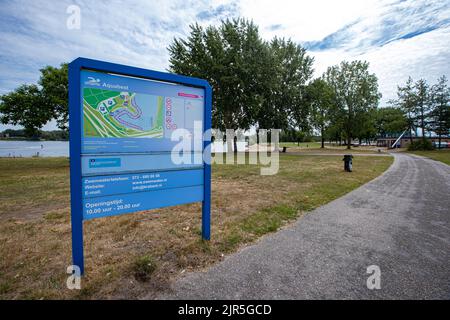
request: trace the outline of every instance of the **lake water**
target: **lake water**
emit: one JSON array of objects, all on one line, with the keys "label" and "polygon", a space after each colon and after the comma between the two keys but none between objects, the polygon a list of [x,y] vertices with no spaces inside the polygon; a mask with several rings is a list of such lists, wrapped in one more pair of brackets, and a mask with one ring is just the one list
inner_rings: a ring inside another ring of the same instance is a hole
[{"label": "lake water", "polygon": [[30,157],[34,156],[39,155],[39,157],[69,157],[69,141],[4,141],[0,140],[0,157]]},{"label": "lake water", "polygon": [[[0,140],[0,157],[31,157],[35,156],[44,157],[69,157],[69,141],[20,141]],[[215,142],[212,147],[212,151],[217,153],[226,152],[227,150],[227,145],[221,143]],[[238,151],[243,152],[247,150],[248,146],[246,142],[237,142]]]}]

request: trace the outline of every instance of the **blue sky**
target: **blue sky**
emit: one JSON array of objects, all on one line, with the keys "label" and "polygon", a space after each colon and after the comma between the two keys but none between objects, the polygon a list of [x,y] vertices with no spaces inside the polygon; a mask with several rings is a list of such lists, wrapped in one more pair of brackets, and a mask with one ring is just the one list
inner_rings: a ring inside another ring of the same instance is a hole
[{"label": "blue sky", "polygon": [[[168,55],[166,49],[174,37],[187,37],[189,30],[189,25],[196,22],[202,25],[219,24],[221,19],[241,16],[251,19],[259,25],[262,36],[268,40],[274,36],[289,37],[308,48],[309,54],[315,58],[315,72],[318,77],[328,66],[336,64],[343,60],[363,59],[370,62],[372,71],[378,75],[380,90],[383,94],[382,105],[395,96],[396,86],[406,81],[410,74],[414,79],[423,78],[433,83],[442,73],[450,77],[450,1],[433,0],[387,0],[373,1],[344,0],[338,1],[316,0],[312,1],[286,0],[162,0],[104,1],[44,0],[14,1],[0,0],[0,94],[6,93],[23,83],[33,83],[39,78],[39,69],[46,65],[56,66],[80,56],[165,71],[168,67]],[[69,16],[66,12],[68,5],[78,5],[81,10],[81,28],[77,30],[67,30],[66,21]],[[56,126],[51,122],[44,129],[52,129]],[[0,130],[11,126],[0,125]]]}]

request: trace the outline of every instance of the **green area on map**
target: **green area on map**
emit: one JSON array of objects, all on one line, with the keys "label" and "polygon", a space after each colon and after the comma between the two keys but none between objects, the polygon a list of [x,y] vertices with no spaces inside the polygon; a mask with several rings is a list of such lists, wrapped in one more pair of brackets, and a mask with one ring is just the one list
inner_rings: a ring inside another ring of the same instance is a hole
[{"label": "green area on map", "polygon": [[122,92],[98,89],[94,88],[84,88],[83,93],[83,125],[85,137],[126,138],[163,138],[164,101],[164,97],[130,92]]}]

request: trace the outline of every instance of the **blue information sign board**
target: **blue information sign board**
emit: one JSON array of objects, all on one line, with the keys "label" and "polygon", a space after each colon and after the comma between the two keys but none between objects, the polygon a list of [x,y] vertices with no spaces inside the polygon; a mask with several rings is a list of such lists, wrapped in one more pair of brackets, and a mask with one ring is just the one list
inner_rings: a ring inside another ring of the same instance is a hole
[{"label": "blue information sign board", "polygon": [[209,164],[210,136],[212,89],[205,80],[82,58],[78,58],[69,64],[69,105],[72,246],[73,262],[84,274],[83,241],[83,221],[91,219],[202,201],[202,237],[209,240],[210,234],[211,169]]}]

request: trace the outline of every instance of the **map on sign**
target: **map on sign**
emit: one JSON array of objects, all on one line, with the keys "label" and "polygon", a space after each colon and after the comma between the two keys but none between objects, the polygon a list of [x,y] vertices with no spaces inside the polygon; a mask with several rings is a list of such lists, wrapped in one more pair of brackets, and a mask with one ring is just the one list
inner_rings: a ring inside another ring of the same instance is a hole
[{"label": "map on sign", "polygon": [[182,132],[187,141],[191,141],[192,150],[201,151],[202,145],[202,134],[195,135],[195,128],[203,127],[204,90],[200,88],[156,81],[135,77],[126,77],[115,74],[82,70],[80,79],[82,148],[82,153],[86,154],[170,152],[179,142],[171,139]]},{"label": "map on sign", "polygon": [[164,97],[160,96],[129,92],[124,91],[122,92],[106,90],[94,88],[83,88],[83,128],[85,137],[118,138],[163,138],[164,108]]}]

